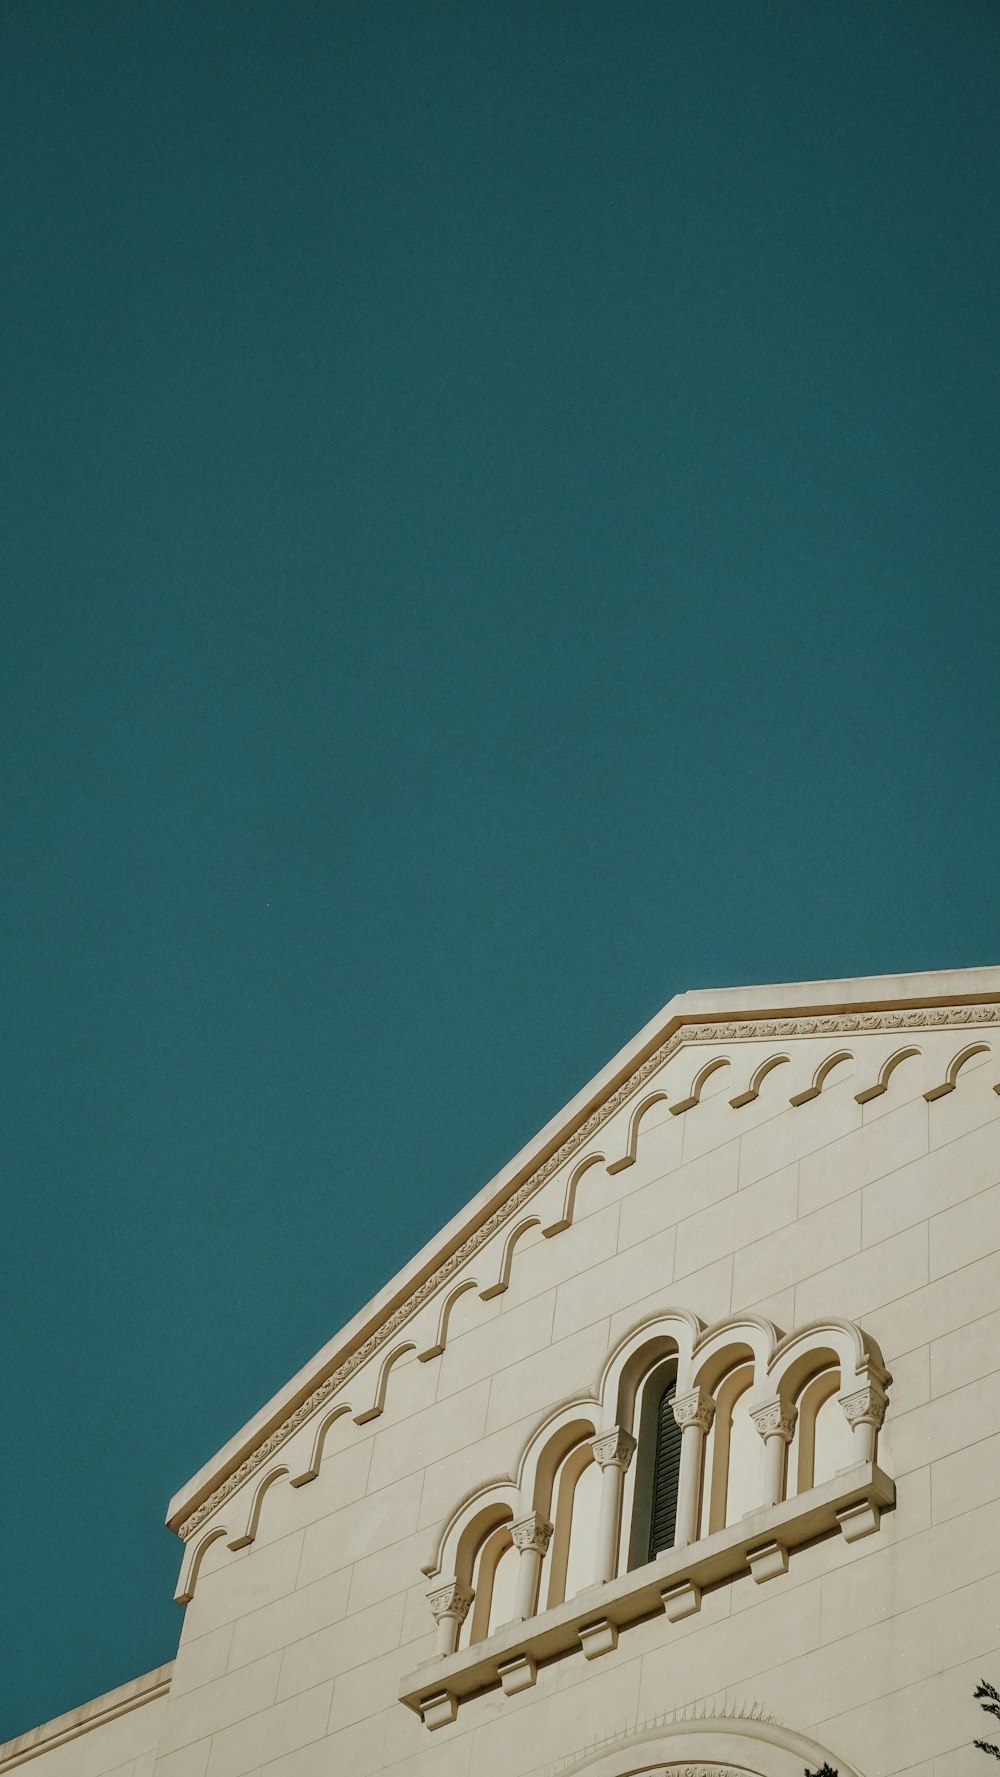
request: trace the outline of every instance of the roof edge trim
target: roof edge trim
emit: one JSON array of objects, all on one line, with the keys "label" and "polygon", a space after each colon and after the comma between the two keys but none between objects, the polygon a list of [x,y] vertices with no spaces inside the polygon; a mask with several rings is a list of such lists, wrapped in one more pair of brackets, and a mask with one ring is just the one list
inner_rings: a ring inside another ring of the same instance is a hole
[{"label": "roof edge trim", "polygon": [[717,1027],[738,1023],[750,1027],[731,1036],[751,1039],[767,1022],[887,1015],[898,1029],[925,1013],[934,1024],[974,1022],[962,1014],[969,1008],[994,1006],[1000,1023],[1000,967],[696,991],[674,996],[478,1194],[169,1501],[167,1525],[186,1539],[346,1380],[345,1366],[358,1369],[447,1278],[441,1268],[465,1263],[471,1252],[463,1250],[488,1238],[592,1132],[642,1083],[642,1069],[654,1070],[685,1040],[712,1040]]}]

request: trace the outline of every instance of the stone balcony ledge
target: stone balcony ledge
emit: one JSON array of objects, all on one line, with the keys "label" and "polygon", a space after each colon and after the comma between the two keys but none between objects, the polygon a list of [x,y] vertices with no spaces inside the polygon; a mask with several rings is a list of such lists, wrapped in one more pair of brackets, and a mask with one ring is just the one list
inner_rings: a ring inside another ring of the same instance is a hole
[{"label": "stone balcony ledge", "polygon": [[508,1695],[534,1684],[538,1664],[576,1650],[593,1659],[615,1647],[620,1628],[661,1611],[675,1621],[700,1609],[702,1590],[749,1572],[759,1584],[787,1570],[789,1552],[837,1529],[851,1542],[878,1530],[881,1512],[895,1506],[895,1483],[871,1462],[845,1468],[827,1482],[774,1506],[764,1507],[696,1543],[665,1552],[654,1561],[601,1585],[592,1586],[560,1605],[528,1619],[505,1624],[484,1641],[445,1657],[434,1657],[402,1680],[398,1696],[432,1729],[454,1719],[460,1699],[500,1684]]}]

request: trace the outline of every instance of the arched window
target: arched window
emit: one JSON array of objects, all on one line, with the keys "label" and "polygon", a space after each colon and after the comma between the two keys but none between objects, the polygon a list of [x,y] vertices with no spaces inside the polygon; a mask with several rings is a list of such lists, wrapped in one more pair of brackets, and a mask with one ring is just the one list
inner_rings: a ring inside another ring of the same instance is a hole
[{"label": "arched window", "polygon": [[660,1553],[673,1547],[676,1516],[681,1440],[681,1430],[676,1421],[672,1410],[676,1392],[676,1381],[671,1379],[664,1386],[657,1406],[655,1461],[652,1494],[648,1559],[652,1560]]},{"label": "arched window", "polygon": [[554,1504],[553,1520],[555,1528],[548,1559],[547,1604],[549,1608],[573,1597],[580,1590],[593,1583],[600,1499],[601,1471],[593,1459],[588,1439],[571,1449],[559,1467],[553,1492]]},{"label": "arched window", "polygon": [[812,1377],[799,1395],[796,1431],[789,1455],[787,1493],[801,1493],[835,1475],[838,1469],[850,1465],[853,1460],[852,1433],[837,1398],[841,1385],[840,1366],[833,1366]]},{"label": "arched window", "polygon": [[645,1564],[674,1545],[681,1443],[681,1431],[673,1415],[673,1404],[676,1393],[676,1359],[669,1359],[652,1372],[643,1387],[638,1422],[638,1448],[636,1457],[628,1567],[632,1569]]},{"label": "arched window", "polygon": [[763,1444],[749,1416],[754,1368],[749,1352],[715,1384],[716,1411],[705,1445],[705,1477],[701,1521],[701,1535],[705,1536],[737,1521],[761,1503],[763,1482]]},{"label": "arched window", "polygon": [[513,1545],[509,1524],[502,1524],[486,1538],[477,1556],[473,1574],[475,1597],[473,1608],[462,1627],[459,1646],[473,1645],[484,1640],[513,1616],[519,1553]]}]

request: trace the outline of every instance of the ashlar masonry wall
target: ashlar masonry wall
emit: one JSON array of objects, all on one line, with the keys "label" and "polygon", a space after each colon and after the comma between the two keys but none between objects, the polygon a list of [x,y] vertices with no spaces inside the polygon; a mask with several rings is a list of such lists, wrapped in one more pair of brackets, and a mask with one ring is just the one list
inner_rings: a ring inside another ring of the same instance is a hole
[{"label": "ashlar masonry wall", "polygon": [[[258,1472],[199,1528],[200,1558],[160,1731],[154,1777],[367,1777],[542,1777],[601,1739],[674,1712],[769,1713],[869,1776],[983,1777],[982,1757],[969,1744],[984,1729],[970,1692],[981,1675],[1000,1683],[1000,1103],[995,1035],[974,1027],[786,1037],[682,1045],[523,1208],[523,1232],[504,1225],[400,1333],[398,1354],[380,1352],[351,1379],[314,1464],[317,1421],[301,1427],[269,1464],[274,1478],[261,1496]],[[673,1623],[659,1613],[622,1631],[616,1648],[591,1661],[579,1650],[538,1665],[537,1683],[510,1697],[497,1688],[461,1700],[455,1720],[432,1733],[397,1697],[402,1679],[435,1655],[427,1566],[442,1523],[471,1489],[513,1472],[539,1417],[565,1398],[590,1391],[609,1351],[640,1318],[669,1308],[689,1310],[707,1324],[751,1309],[787,1331],[827,1315],[855,1320],[878,1344],[893,1379],[877,1462],[896,1481],[896,1505],[875,1534],[853,1543],[833,1534],[793,1552],[786,1572],[758,1585],[748,1572],[705,1590],[700,1611]]]}]

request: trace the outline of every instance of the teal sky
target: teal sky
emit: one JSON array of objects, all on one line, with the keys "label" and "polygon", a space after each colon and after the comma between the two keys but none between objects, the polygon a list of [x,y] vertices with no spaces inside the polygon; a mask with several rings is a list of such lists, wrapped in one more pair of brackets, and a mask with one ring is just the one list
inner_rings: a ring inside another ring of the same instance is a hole
[{"label": "teal sky", "polygon": [[990,0],[494,0],[280,0],[8,0],[0,12],[2,925],[4,1592],[2,1738],[170,1658],[182,1620],[171,1598],[181,1547],[161,1525],[167,1497],[673,993],[689,987],[1000,962],[997,880],[1000,9]]}]

